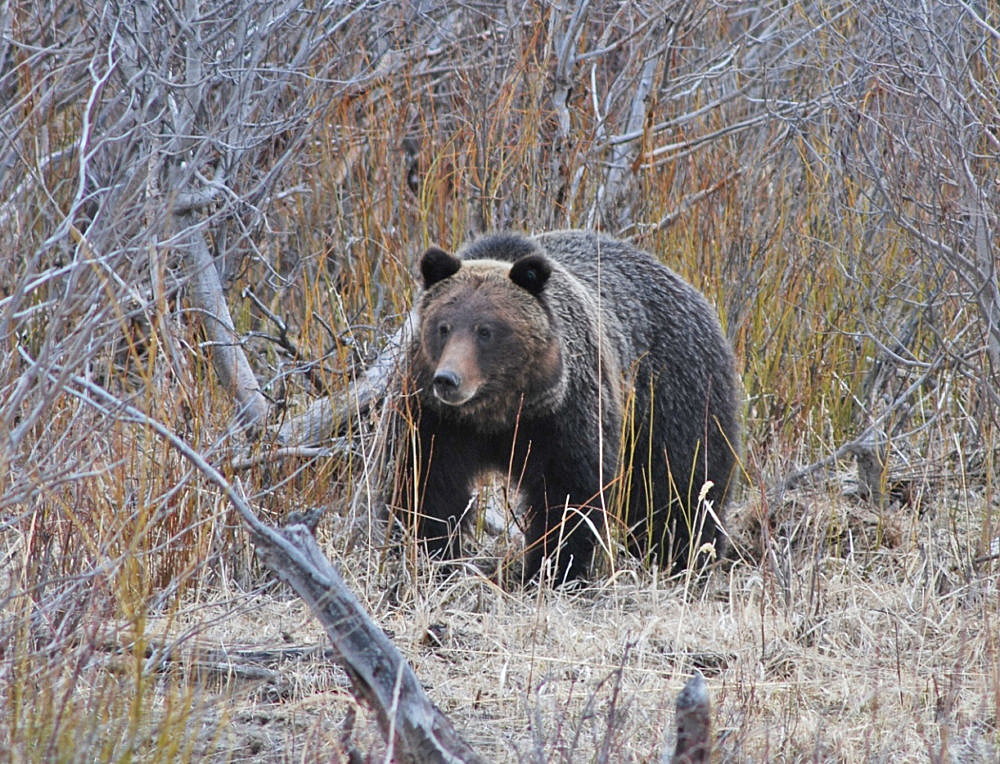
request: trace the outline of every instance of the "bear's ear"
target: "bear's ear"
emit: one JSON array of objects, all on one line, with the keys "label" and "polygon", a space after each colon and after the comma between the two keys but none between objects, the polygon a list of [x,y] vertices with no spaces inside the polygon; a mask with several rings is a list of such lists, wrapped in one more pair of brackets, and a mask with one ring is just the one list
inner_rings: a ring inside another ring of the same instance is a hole
[{"label": "bear's ear", "polygon": [[442,280],[455,274],[461,266],[461,261],[452,255],[436,247],[431,247],[421,256],[420,267],[424,287],[428,288]]},{"label": "bear's ear", "polygon": [[545,256],[533,254],[518,259],[511,268],[509,276],[513,282],[533,295],[539,295],[544,288],[551,274],[551,264]]}]

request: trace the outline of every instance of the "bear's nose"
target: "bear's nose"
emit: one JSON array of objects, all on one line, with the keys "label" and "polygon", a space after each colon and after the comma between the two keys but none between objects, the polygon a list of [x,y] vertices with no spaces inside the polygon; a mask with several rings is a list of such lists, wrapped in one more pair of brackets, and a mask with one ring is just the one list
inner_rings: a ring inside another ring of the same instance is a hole
[{"label": "bear's nose", "polygon": [[461,378],[454,370],[438,370],[435,374],[433,380],[434,392],[437,397],[445,402],[454,399],[461,383]]}]

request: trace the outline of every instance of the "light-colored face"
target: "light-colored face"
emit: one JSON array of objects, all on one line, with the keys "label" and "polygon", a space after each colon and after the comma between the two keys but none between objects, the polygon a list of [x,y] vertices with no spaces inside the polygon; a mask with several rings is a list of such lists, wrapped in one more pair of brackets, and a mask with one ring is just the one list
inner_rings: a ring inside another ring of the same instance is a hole
[{"label": "light-colored face", "polygon": [[450,296],[447,303],[436,306],[425,322],[424,348],[434,363],[432,382],[433,396],[446,405],[461,406],[476,396],[491,377],[495,377],[498,367],[523,362],[518,341],[510,342],[515,332],[492,309],[487,298],[471,289],[460,289]]},{"label": "light-colored face", "polygon": [[421,301],[421,329],[420,342],[425,389],[439,403],[468,415],[499,419],[510,417],[525,397],[558,383],[562,368],[559,344],[554,337],[548,315],[537,297],[509,279],[511,264],[488,261],[467,261],[459,270],[429,287]]}]

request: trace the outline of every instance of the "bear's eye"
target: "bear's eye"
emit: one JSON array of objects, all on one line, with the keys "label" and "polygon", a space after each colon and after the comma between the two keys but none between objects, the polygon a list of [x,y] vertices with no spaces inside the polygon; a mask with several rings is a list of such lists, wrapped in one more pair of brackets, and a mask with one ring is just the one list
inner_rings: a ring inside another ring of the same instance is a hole
[{"label": "bear's eye", "polygon": [[479,340],[484,342],[488,341],[492,339],[493,333],[492,329],[487,326],[480,326],[476,328],[476,333]]},{"label": "bear's eye", "polygon": [[451,332],[451,328],[449,324],[443,323],[438,325],[438,333],[441,338],[447,338]]}]

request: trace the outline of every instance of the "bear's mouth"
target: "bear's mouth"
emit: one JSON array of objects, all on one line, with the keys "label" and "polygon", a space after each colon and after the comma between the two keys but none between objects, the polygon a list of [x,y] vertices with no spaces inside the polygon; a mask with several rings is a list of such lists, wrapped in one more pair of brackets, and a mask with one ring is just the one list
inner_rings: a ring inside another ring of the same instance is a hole
[{"label": "bear's mouth", "polygon": [[465,384],[457,373],[449,371],[439,371],[434,377],[432,384],[432,390],[435,397],[441,402],[450,406],[460,406],[467,402],[474,397],[477,391],[477,387]]},{"label": "bear's mouth", "polygon": [[460,406],[466,403],[474,397],[474,393],[467,394],[463,394],[459,392],[445,391],[441,391],[435,386],[433,390],[434,395],[440,402],[450,406]]}]

